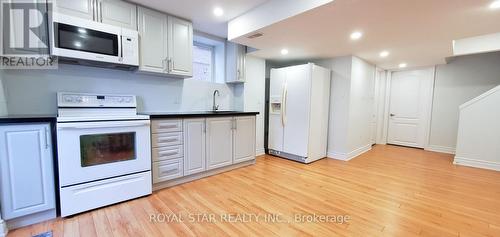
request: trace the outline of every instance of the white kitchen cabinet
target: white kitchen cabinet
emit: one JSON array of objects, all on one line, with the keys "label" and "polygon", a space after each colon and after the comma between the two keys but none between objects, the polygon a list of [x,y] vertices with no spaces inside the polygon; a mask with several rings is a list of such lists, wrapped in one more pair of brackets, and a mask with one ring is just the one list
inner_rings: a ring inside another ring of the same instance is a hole
[{"label": "white kitchen cabinet", "polygon": [[138,27],[140,39],[139,43],[140,47],[140,63],[139,70],[147,72],[160,73],[167,73],[167,67],[167,38],[168,18],[165,14],[142,7],[139,7],[138,12],[139,25]]},{"label": "white kitchen cabinet", "polygon": [[233,163],[238,163],[250,160],[255,159],[255,146],[256,138],[255,140],[256,133],[256,120],[255,116],[247,116],[243,117],[234,117],[234,128],[233,141],[234,149]]},{"label": "white kitchen cabinet", "polygon": [[206,120],[203,118],[199,118],[195,119],[185,119],[184,122],[184,174],[189,175],[198,173],[202,172],[206,170]]},{"label": "white kitchen cabinet", "polygon": [[184,159],[180,158],[179,159],[175,159],[163,161],[156,162],[152,163],[153,183],[157,183],[173,179],[178,178],[183,176],[183,160]]},{"label": "white kitchen cabinet", "polygon": [[169,15],[168,20],[168,55],[169,53],[168,60],[169,65],[168,66],[169,74],[191,77],[192,73],[193,62],[192,57],[193,35],[192,23]]},{"label": "white kitchen cabinet", "polygon": [[233,160],[233,136],[234,122],[233,117],[220,117],[216,118],[207,118],[207,160],[207,170],[209,170],[231,165]]},{"label": "white kitchen cabinet", "polygon": [[137,6],[134,4],[119,0],[55,0],[53,3],[54,11],[63,14],[71,16],[95,21],[126,28],[137,30]]},{"label": "white kitchen cabinet", "polygon": [[226,83],[244,83],[245,81],[246,54],[246,48],[245,46],[230,42],[226,42]]},{"label": "white kitchen cabinet", "polygon": [[0,126],[0,192],[2,217],[7,220],[19,217],[26,216],[55,208],[55,196],[52,147],[51,143],[50,124],[21,124],[19,125],[6,125]]},{"label": "white kitchen cabinet", "polygon": [[182,77],[192,77],[192,54],[193,34],[192,23],[166,14],[142,7],[139,7],[138,16],[139,20],[140,48],[141,53],[139,70],[145,72]]},{"label": "white kitchen cabinet", "polygon": [[95,0],[53,0],[53,10],[56,12],[71,16],[82,18],[90,20],[96,20],[97,11],[96,4]]},{"label": "white kitchen cabinet", "polygon": [[97,21],[103,23],[117,26],[134,30],[137,30],[137,6],[134,4],[119,0],[97,0]]}]

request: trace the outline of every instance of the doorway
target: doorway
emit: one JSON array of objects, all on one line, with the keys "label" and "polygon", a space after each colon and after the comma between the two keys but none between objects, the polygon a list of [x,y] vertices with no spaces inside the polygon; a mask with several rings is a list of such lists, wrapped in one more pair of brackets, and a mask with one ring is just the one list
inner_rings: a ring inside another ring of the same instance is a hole
[{"label": "doorway", "polygon": [[434,82],[434,68],[423,69],[404,71],[398,71],[392,72],[390,82],[390,89],[388,127],[388,132],[387,143],[390,144],[421,148],[427,147],[431,113],[432,101]]}]

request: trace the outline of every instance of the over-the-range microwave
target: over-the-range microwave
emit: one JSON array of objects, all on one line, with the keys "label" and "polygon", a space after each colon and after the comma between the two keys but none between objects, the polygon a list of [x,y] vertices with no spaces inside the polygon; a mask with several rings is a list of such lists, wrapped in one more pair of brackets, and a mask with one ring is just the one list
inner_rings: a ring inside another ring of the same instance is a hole
[{"label": "over-the-range microwave", "polygon": [[116,66],[130,69],[138,66],[139,60],[138,32],[136,31],[115,26],[55,13],[52,19],[51,40],[51,55],[57,56],[65,61],[74,62],[80,64],[87,64],[101,66]]}]

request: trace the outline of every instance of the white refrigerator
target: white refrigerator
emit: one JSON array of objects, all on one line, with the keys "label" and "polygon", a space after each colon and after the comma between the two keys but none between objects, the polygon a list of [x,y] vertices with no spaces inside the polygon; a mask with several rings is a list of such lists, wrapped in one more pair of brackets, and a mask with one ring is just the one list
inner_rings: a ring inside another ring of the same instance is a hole
[{"label": "white refrigerator", "polygon": [[268,144],[269,154],[293,160],[304,163],[309,163],[317,160],[326,157],[328,128],[330,89],[330,70],[329,70],[310,63],[307,64],[275,69],[271,69],[270,87],[269,124],[269,135]]}]

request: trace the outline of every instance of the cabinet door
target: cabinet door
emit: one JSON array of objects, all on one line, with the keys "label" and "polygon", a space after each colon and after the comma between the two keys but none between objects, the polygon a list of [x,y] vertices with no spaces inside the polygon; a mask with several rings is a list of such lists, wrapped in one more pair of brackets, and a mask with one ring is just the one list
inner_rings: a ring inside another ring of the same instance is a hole
[{"label": "cabinet door", "polygon": [[238,45],[237,50],[237,72],[236,70],[237,76],[237,80],[240,82],[244,82],[246,77],[245,73],[246,67],[246,46],[242,45]]},{"label": "cabinet door", "polygon": [[119,0],[98,0],[98,21],[107,24],[113,25],[130,29],[137,30],[137,5],[133,4]]},{"label": "cabinet door", "polygon": [[96,10],[95,4],[95,0],[54,0],[53,3],[53,10],[56,12],[75,17],[83,18],[91,20],[94,20],[96,15],[95,8]]},{"label": "cabinet door", "polygon": [[148,72],[163,73],[167,73],[167,19],[167,15],[162,13],[145,8],[139,6],[138,12],[139,24],[138,28],[140,37],[140,65],[139,70]]},{"label": "cabinet door", "polygon": [[235,83],[244,82],[245,80],[246,49],[245,46],[230,42],[226,42],[226,82],[231,83]]},{"label": "cabinet door", "polygon": [[233,140],[232,135],[234,126],[232,117],[223,117],[219,118],[211,118],[207,119],[207,170],[218,168],[230,165],[232,164],[233,148]]},{"label": "cabinet door", "polygon": [[205,119],[185,119],[183,125],[184,123],[184,175],[189,175],[205,171],[206,169],[206,126]]},{"label": "cabinet door", "polygon": [[55,200],[54,179],[52,149],[50,135],[50,126],[47,124],[36,124],[34,125],[14,125],[0,126],[0,181],[2,217],[7,220],[55,208]]},{"label": "cabinet door", "polygon": [[234,140],[234,154],[233,163],[237,163],[254,159],[255,157],[255,144],[256,140],[255,135],[256,130],[255,129],[255,116],[249,116],[247,117],[235,117],[235,121],[234,134],[233,136]]},{"label": "cabinet door", "polygon": [[169,29],[168,40],[169,62],[169,74],[176,75],[188,77],[192,76],[192,56],[193,34],[192,23],[175,17],[169,16],[168,19],[169,24],[168,31]]}]

